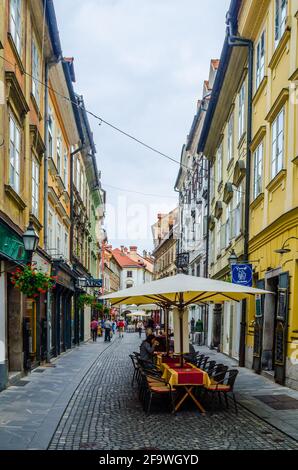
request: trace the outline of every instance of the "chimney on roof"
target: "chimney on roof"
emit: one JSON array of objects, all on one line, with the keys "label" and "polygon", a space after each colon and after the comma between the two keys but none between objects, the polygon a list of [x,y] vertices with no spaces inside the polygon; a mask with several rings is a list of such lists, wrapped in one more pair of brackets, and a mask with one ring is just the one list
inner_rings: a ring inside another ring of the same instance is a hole
[{"label": "chimney on roof", "polygon": [[124,248],[125,248],[122,244],[121,248],[120,246],[121,252],[124,252]]},{"label": "chimney on roof", "polygon": [[143,250],[143,256],[145,259],[148,255],[146,250]]},{"label": "chimney on roof", "polygon": [[130,252],[137,252],[137,246],[130,246],[129,249],[130,247]]}]

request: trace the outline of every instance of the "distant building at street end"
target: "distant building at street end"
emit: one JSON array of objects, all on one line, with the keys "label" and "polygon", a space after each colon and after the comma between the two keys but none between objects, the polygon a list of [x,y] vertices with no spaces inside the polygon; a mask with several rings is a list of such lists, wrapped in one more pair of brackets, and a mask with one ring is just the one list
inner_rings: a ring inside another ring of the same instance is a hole
[{"label": "distant building at street end", "polygon": [[137,250],[137,246],[131,246],[128,248],[124,246],[119,247],[111,250],[112,258],[121,268],[120,279],[120,289],[123,289],[133,287],[149,282],[153,279],[153,267],[154,261],[150,254],[144,252],[141,256]]},{"label": "distant building at street end", "polygon": [[158,221],[152,226],[152,230],[154,246],[153,257],[154,255],[154,279],[158,279],[170,276],[175,275],[177,271],[176,263],[177,243],[177,239],[179,219],[179,212],[177,207],[174,210],[167,214],[158,214]]}]

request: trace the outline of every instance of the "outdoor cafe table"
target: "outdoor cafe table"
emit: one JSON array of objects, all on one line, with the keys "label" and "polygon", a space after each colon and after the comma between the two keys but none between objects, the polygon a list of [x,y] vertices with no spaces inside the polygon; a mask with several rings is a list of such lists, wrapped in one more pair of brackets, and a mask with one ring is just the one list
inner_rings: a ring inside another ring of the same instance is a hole
[{"label": "outdoor cafe table", "polygon": [[160,367],[163,373],[162,378],[166,380],[169,384],[177,389],[179,387],[184,388],[185,393],[178,403],[175,406],[175,411],[177,411],[188,396],[193,400],[199,410],[205,415],[205,410],[193,394],[193,389],[196,387],[202,387],[209,386],[211,383],[209,376],[206,372],[189,363],[184,364],[183,368],[180,367],[179,363],[169,364],[163,362]]},{"label": "outdoor cafe table", "polygon": [[168,355],[167,357],[166,353],[156,353],[156,366],[161,368],[162,363],[163,364],[175,364],[179,362],[179,357],[171,355]]}]

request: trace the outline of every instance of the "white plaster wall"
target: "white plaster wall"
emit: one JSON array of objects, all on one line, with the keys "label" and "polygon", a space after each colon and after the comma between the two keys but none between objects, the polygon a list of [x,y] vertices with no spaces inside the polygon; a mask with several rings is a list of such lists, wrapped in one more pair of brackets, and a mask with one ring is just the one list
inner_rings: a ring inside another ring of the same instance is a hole
[{"label": "white plaster wall", "polygon": [[253,363],[253,348],[249,346],[246,346],[245,351],[245,367],[252,369]]},{"label": "white plaster wall", "polygon": [[[6,359],[6,289],[5,274],[1,274],[0,277],[0,364],[4,364]],[[0,271],[1,273],[4,269],[4,262],[0,262]]]},{"label": "white plaster wall", "polygon": [[296,349],[296,347],[290,352],[291,356],[291,357],[286,359],[286,381],[285,385],[293,389],[298,390],[298,346]]},{"label": "white plaster wall", "polygon": [[225,354],[229,355],[230,343],[230,329],[231,311],[230,313],[231,308],[231,304],[226,302],[225,303],[223,309],[223,327],[222,346],[222,350]]},{"label": "white plaster wall", "polygon": [[209,305],[208,318],[208,326],[207,339],[207,343],[210,348],[212,341],[213,319],[213,310],[214,306],[213,305]]},{"label": "white plaster wall", "polygon": [[233,318],[233,328],[232,349],[232,357],[236,359],[239,359],[239,352],[240,332],[241,312],[241,303],[233,302],[233,313],[234,311]]},{"label": "white plaster wall", "polygon": [[91,314],[91,307],[89,306],[85,306],[84,311],[84,341],[88,341],[90,338],[90,332]]}]

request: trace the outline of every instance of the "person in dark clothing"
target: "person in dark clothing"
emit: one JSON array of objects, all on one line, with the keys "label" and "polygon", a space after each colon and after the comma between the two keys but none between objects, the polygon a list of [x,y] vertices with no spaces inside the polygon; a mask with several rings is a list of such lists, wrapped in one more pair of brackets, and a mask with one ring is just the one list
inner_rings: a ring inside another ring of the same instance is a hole
[{"label": "person in dark clothing", "polygon": [[105,332],[105,337],[104,341],[106,341],[104,342],[109,341],[110,343],[111,339],[111,334],[112,324],[110,320],[108,319],[107,319],[104,324]]},{"label": "person in dark clothing", "polygon": [[147,322],[146,329],[146,335],[149,336],[153,334],[155,325],[154,326],[154,322],[152,318],[149,318]]},{"label": "person in dark clothing", "polygon": [[159,344],[157,340],[156,339],[155,335],[150,335],[141,343],[140,350],[140,359],[145,362],[152,365],[153,363],[153,354],[155,349]]}]

